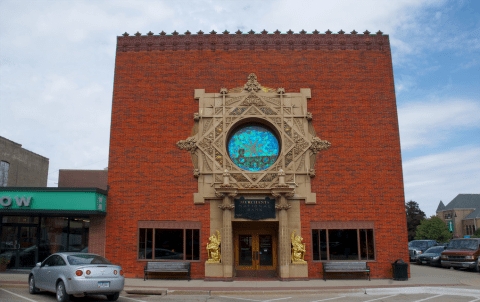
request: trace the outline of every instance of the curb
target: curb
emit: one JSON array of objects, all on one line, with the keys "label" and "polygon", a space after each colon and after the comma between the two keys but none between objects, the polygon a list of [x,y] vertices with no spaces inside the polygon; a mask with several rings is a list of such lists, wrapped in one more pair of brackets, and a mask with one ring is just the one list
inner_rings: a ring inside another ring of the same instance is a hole
[{"label": "curb", "polygon": [[132,294],[151,295],[167,295],[167,289],[124,289],[124,293],[125,292],[128,294]]}]

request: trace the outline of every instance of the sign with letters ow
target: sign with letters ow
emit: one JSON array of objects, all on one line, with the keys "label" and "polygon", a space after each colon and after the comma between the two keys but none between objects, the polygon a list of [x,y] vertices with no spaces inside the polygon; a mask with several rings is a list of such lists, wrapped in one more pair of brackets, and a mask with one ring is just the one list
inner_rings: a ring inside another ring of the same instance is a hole
[{"label": "sign with letters ow", "polygon": [[[31,197],[17,197],[17,195],[14,199],[18,207],[30,207]],[[3,207],[10,207],[12,204],[12,198],[8,196],[4,196],[0,197],[0,205]]]}]

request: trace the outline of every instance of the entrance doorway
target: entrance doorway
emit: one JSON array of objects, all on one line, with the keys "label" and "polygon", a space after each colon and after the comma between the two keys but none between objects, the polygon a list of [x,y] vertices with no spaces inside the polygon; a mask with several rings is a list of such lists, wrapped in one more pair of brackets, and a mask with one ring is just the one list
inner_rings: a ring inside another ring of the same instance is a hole
[{"label": "entrance doorway", "polygon": [[236,277],[275,277],[277,265],[277,236],[278,222],[233,222],[234,234],[235,263]]},{"label": "entrance doorway", "polygon": [[3,225],[2,228],[1,241],[2,245],[0,249],[0,254],[9,257],[10,261],[7,267],[12,269],[31,268],[35,266],[37,255],[36,243],[37,233],[37,226],[27,225],[20,225],[14,224],[12,225]]}]

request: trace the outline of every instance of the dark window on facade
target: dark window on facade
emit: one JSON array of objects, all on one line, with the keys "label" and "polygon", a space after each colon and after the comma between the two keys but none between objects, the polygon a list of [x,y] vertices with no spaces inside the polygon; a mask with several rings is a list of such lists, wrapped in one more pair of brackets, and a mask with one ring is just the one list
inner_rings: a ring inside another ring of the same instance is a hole
[{"label": "dark window on facade", "polygon": [[8,182],[9,163],[4,161],[0,161],[0,187],[6,187]]},{"label": "dark window on facade", "polygon": [[57,252],[73,251],[82,252],[88,252],[89,222],[88,217],[50,217],[28,216],[2,216],[0,226],[0,254],[7,252],[12,252],[13,249],[20,249],[19,258],[14,251],[10,262],[6,268],[29,268],[34,267],[37,262],[42,262],[49,256]]},{"label": "dark window on facade", "polygon": [[333,261],[336,260],[375,260],[375,250],[373,229],[312,229],[312,238],[313,260]]},{"label": "dark window on facade", "polygon": [[168,229],[146,228],[139,228],[138,259],[163,260],[200,260],[200,229]]}]

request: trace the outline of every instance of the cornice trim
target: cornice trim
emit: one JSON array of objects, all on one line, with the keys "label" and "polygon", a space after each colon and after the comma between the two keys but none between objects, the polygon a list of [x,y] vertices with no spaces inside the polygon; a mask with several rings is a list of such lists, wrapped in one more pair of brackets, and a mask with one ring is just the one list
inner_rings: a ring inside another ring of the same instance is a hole
[{"label": "cornice trim", "polygon": [[181,34],[166,35],[165,33],[158,35],[149,34],[143,35],[137,32],[135,35],[131,36],[126,33],[122,36],[117,36],[117,53],[137,51],[191,51],[208,50],[212,51],[219,50],[231,51],[238,50],[367,50],[390,51],[389,36],[382,33],[380,31],[375,34],[371,34],[367,31],[363,34],[358,34],[354,31],[350,34],[335,34],[329,33],[321,34],[317,31],[310,35],[303,31],[300,33],[292,33],[282,34],[278,32],[271,34],[262,33],[256,34],[252,32],[247,34],[231,34],[227,33],[221,34],[212,33],[208,34]]}]

